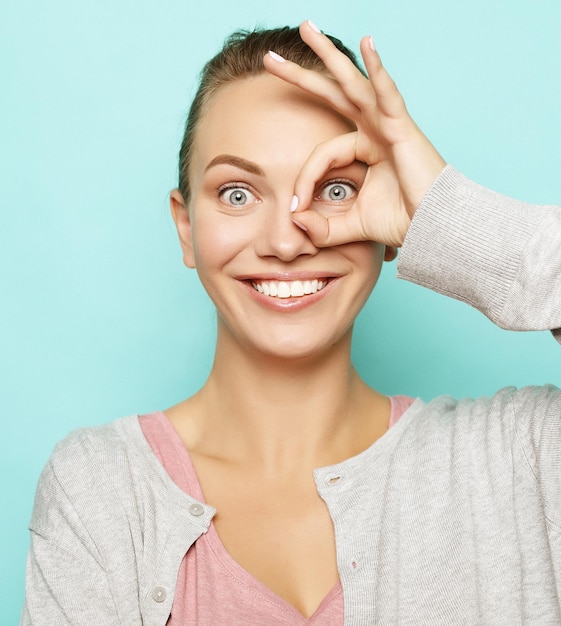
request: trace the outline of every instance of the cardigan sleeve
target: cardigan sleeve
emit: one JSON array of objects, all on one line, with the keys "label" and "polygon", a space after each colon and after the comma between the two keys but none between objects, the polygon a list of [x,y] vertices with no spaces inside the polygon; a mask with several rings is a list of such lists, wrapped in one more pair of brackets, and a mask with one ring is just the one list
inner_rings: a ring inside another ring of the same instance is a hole
[{"label": "cardigan sleeve", "polygon": [[503,196],[474,183],[448,165],[426,195],[416,213],[401,251],[398,266],[398,276],[472,305],[501,327],[512,330],[550,330],[561,344],[561,207],[532,205]]},{"label": "cardigan sleeve", "polygon": [[50,462],[45,468],[39,481],[31,524],[31,541],[27,564],[26,579],[26,596],[21,619],[21,626],[54,624],[114,626],[122,623],[118,615],[102,559],[81,517],[58,480],[53,467]]},{"label": "cardigan sleeve", "polygon": [[[561,343],[561,207],[528,204],[502,196],[470,181],[448,165],[424,198],[413,220],[400,255],[398,276],[470,304],[479,310],[500,327],[512,330],[551,330],[557,342]],[[543,499],[544,514],[551,533],[552,550],[561,550],[561,389],[551,385],[540,387],[527,387],[510,393],[512,404],[508,405],[509,416],[513,419],[517,440]]]}]

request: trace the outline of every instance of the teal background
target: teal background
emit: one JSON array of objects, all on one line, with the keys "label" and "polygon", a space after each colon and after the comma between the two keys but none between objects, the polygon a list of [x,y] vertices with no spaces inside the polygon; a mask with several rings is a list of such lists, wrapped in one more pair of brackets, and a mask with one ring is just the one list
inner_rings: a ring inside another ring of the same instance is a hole
[{"label": "teal background", "polygon": [[[370,0],[333,3],[327,11],[325,1],[285,0],[277,6],[254,0],[195,2],[183,0],[4,0],[0,9],[0,288],[0,387],[2,426],[0,441],[0,486],[4,504],[0,518],[0,624],[17,624],[23,596],[27,530],[36,480],[56,441],[73,428],[108,421],[121,415],[167,407],[195,391],[204,381],[212,360],[215,314],[194,273],[184,269],[167,205],[169,189],[175,185],[177,152],[185,116],[200,67],[233,28],[298,23],[307,17],[357,50],[360,35],[373,34],[384,61],[403,92],[411,112],[448,161],[474,179],[505,194],[540,203],[561,203],[560,149],[561,129],[561,3],[557,0],[388,1]],[[522,334],[503,332],[470,308],[395,279],[394,263],[386,267],[380,283],[357,324],[354,354],[359,369],[370,384],[387,393],[405,393],[430,398],[437,394],[487,394],[506,384],[561,383],[559,349],[548,333]]]}]

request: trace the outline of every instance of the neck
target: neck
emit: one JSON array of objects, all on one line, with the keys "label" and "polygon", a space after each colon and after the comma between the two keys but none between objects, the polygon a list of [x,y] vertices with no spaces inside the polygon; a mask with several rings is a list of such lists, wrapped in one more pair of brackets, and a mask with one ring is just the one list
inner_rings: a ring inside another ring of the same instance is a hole
[{"label": "neck", "polygon": [[[219,337],[213,369],[203,389],[183,405],[181,413],[167,411],[177,429],[191,427],[183,432],[188,447],[199,453],[246,463],[249,459],[263,471],[280,471],[284,468],[316,467],[338,462],[363,450],[385,431],[389,415],[389,401],[371,389],[361,380],[350,360],[351,330],[349,333],[327,351],[312,357],[292,359],[250,352]],[[186,418],[181,424],[177,418],[182,415]]]}]

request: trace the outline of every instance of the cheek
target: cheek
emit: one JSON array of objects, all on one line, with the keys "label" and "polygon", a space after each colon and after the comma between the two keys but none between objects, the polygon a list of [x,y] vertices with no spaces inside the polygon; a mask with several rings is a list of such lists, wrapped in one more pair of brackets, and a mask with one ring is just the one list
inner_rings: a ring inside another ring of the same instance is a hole
[{"label": "cheek", "polygon": [[225,265],[251,244],[251,229],[245,224],[241,218],[231,218],[218,214],[210,214],[203,217],[194,217],[192,228],[193,246],[196,265],[199,270],[217,270]]},{"label": "cheek", "polygon": [[354,268],[355,266],[356,288],[363,294],[357,299],[366,301],[377,282],[380,274],[384,259],[385,246],[372,242],[357,242],[346,246],[345,254],[352,262]]},{"label": "cheek", "polygon": [[345,254],[361,272],[362,270],[368,275],[378,276],[384,259],[385,246],[374,242],[357,242],[345,245]]}]

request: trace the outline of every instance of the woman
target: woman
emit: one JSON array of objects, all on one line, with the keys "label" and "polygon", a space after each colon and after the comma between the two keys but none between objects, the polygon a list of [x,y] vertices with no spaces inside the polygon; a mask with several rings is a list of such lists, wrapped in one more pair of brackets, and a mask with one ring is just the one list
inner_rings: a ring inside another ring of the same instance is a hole
[{"label": "woman", "polygon": [[369,37],[361,41],[361,53],[370,79],[361,74],[347,50],[306,21],[299,30],[281,29],[234,37],[207,67],[192,107],[181,152],[179,188],[171,193],[171,207],[187,267],[195,267],[219,314],[216,354],[210,377],[199,393],[164,412],[126,418],[104,427],[77,431],[60,444],[41,476],[32,523],[27,596],[22,623],[168,624],[558,624],[561,620],[557,582],[561,576],[560,391],[554,387],[502,390],[492,398],[458,401],[443,396],[428,404],[405,397],[388,398],[365,385],[349,361],[353,322],[375,284],[384,259],[393,259],[400,246],[399,276],[473,304],[498,324],[511,329],[551,329],[561,341],[561,209],[523,204],[494,194],[465,179],[445,162],[411,120]]}]

